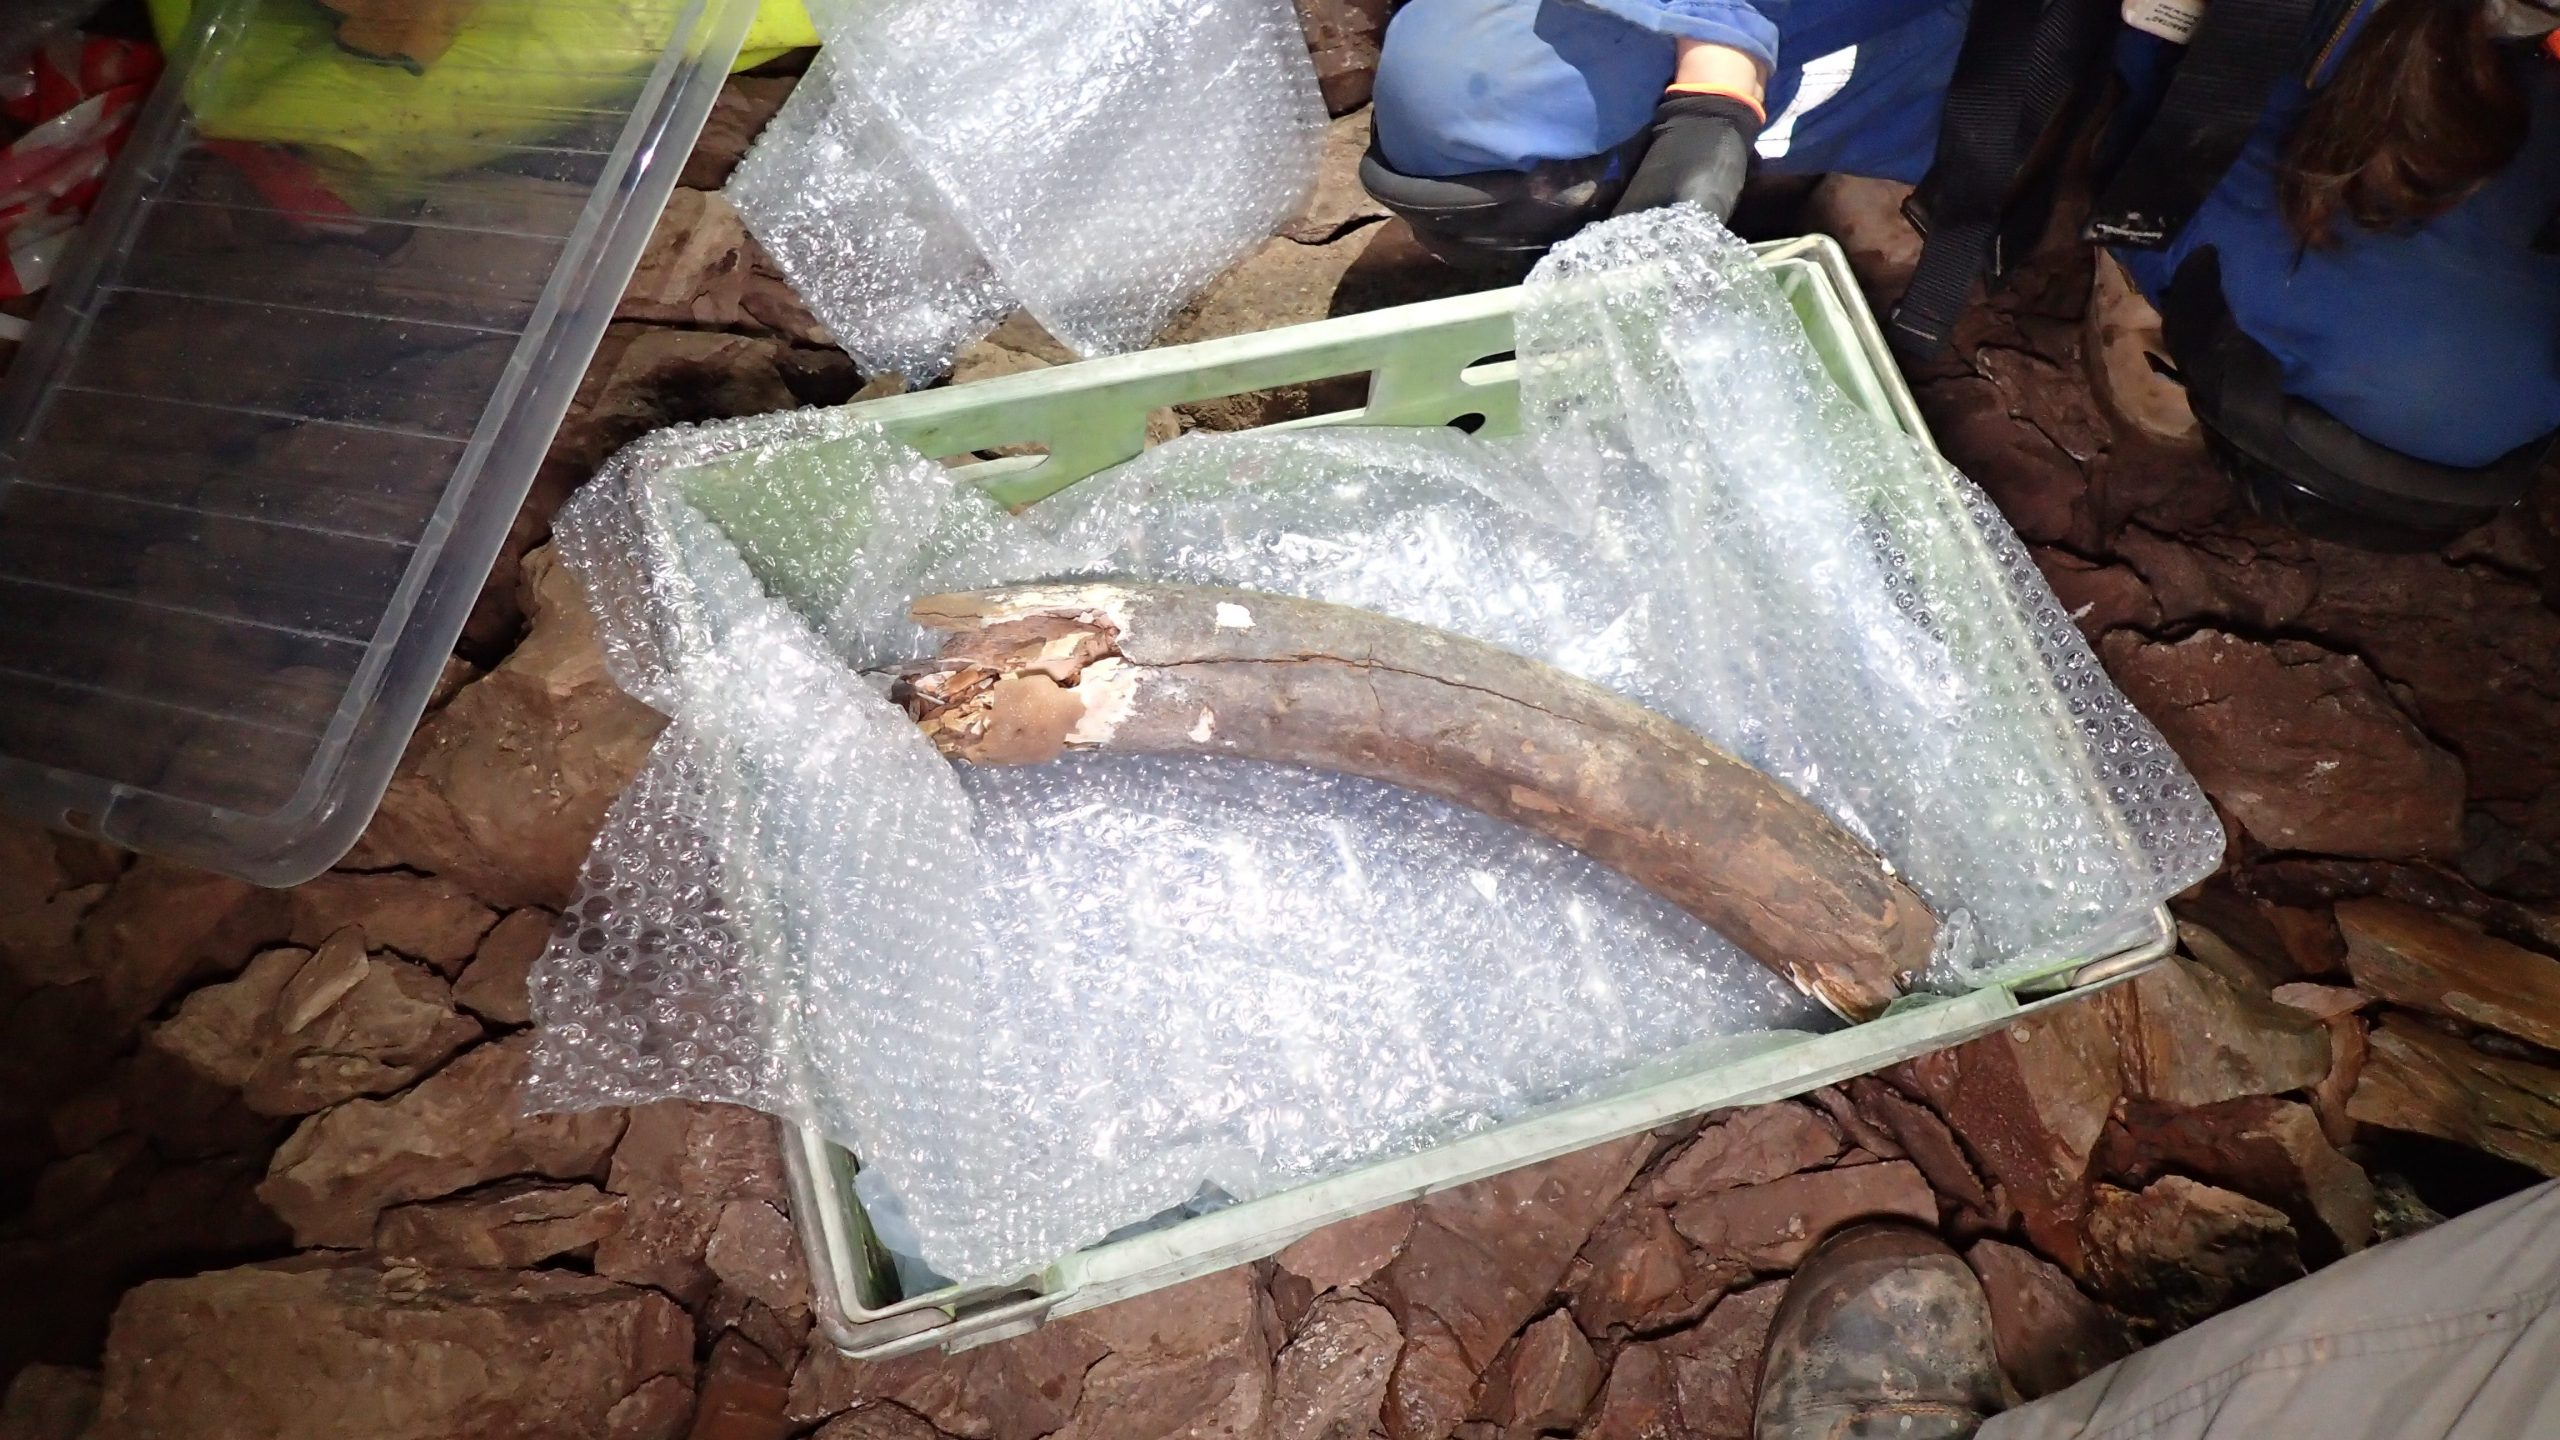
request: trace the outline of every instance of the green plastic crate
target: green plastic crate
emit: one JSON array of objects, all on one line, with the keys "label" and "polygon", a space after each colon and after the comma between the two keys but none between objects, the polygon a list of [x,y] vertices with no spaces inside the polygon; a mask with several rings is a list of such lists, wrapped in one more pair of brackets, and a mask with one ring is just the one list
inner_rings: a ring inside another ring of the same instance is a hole
[{"label": "green plastic crate", "polygon": [[[1830,1033],[1777,1032],[1738,1038],[1712,1056],[1633,1078],[1619,1092],[1070,1255],[1021,1282],[902,1295],[852,1191],[855,1158],[806,1127],[785,1137],[796,1220],[810,1261],[815,1323],[834,1344],[858,1358],[877,1359],[933,1348],[959,1350],[1029,1332],[1050,1318],[1114,1302],[1273,1253],[1308,1232],[1341,1219],[1714,1109],[1793,1096],[1991,1031],[2043,1006],[2067,1002],[2150,966],[2175,946],[2168,913],[2157,908],[2105,945],[1959,997],[1908,997],[1879,1020]],[[1519,429],[1512,326],[1520,292],[1507,289],[866,402],[842,413],[876,422],[933,459],[1028,446],[1044,451],[966,464],[957,470],[1009,503],[1030,503],[1142,452],[1149,415],[1165,406],[1367,373],[1365,406],[1282,425],[1460,425],[1498,436]],[[1757,246],[1836,381],[1865,408],[1924,441],[1928,433],[1836,244],[1816,237]],[[759,471],[714,457],[688,468],[687,491],[732,534],[769,522],[757,505]],[[754,422],[726,432],[740,458],[762,445]]]}]

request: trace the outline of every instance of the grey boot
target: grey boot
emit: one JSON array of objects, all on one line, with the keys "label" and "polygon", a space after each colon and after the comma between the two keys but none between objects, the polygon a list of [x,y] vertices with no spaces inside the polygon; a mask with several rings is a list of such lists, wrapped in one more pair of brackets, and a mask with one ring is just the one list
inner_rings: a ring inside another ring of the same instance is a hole
[{"label": "grey boot", "polygon": [[2002,1404],[2003,1382],[1994,1347],[1989,1303],[1969,1267],[1937,1235],[1913,1226],[1878,1222],[1851,1226],[1828,1237],[1797,1270],[1780,1305],[1762,1361],[1754,1440],[1965,1440]]}]

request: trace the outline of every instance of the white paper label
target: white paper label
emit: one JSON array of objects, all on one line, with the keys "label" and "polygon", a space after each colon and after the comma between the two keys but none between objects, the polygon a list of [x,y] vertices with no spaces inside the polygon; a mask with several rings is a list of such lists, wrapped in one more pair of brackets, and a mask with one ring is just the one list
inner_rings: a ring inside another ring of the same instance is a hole
[{"label": "white paper label", "polygon": [[2206,0],[2123,0],[2122,15],[2126,24],[2133,28],[2179,44],[2187,43],[2192,37],[2204,12]]}]

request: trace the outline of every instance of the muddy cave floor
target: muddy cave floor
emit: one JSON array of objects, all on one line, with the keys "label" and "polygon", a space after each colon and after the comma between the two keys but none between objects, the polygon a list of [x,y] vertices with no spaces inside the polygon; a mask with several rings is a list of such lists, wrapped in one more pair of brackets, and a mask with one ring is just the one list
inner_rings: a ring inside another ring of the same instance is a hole
[{"label": "muddy cave floor", "polygon": [[[2203,780],[2234,838],[2222,873],[2178,904],[2183,953],[2137,983],[1804,1100],[1720,1113],[1328,1228],[1279,1255],[964,1355],[854,1364],[815,1336],[770,1122],[728,1107],[673,1104],[571,1117],[521,1117],[527,973],[603,814],[659,727],[604,677],[578,593],[543,545],[551,512],[614,448],[654,427],[874,394],[747,241],[716,187],[791,78],[733,79],[584,385],[377,821],[341,869],[284,893],[0,824],[0,1437],[99,1435],[546,1434],[912,1440],[1211,1434],[1350,1437],[1744,1435],[1756,1357],[1788,1272],[1829,1223],[1880,1212],[1940,1226],[1985,1280],[2014,1387],[2029,1396],[2350,1252],[2560,1172],[2560,997],[2560,923],[2560,487],[2440,552],[2385,557],[2298,538],[2254,521],[2194,449],[2157,439],[2095,398],[2086,351],[2123,340],[2093,316],[2087,256],[2050,246],[2008,293],[1967,315],[1952,356],[1910,377],[1944,450],[1999,502],[2115,676]],[[1337,118],[1316,203],[1175,322],[1170,344],[1466,289],[1369,203],[1352,179],[1367,116]],[[1889,289],[1910,242],[1876,191],[1836,186],[1786,202],[1843,239],[1871,286]],[[1225,398],[1159,418],[1160,427],[1240,428],[1343,404],[1321,387]],[[1068,357],[1019,317],[963,357],[961,380],[1034,369]],[[431,1345],[468,1363],[408,1364]]]}]

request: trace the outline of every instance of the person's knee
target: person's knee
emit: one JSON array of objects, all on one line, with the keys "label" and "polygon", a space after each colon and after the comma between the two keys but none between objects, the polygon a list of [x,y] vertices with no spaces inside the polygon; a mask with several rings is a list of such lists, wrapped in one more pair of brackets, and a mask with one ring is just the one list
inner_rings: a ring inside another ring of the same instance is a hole
[{"label": "person's knee", "polygon": [[1378,152],[1386,163],[1404,174],[1427,177],[1528,170],[1545,161],[1578,159],[1607,153],[1642,129],[1674,65],[1671,41],[1596,10],[1559,0],[1413,0],[1397,12],[1385,35],[1375,86],[1373,115]]}]

